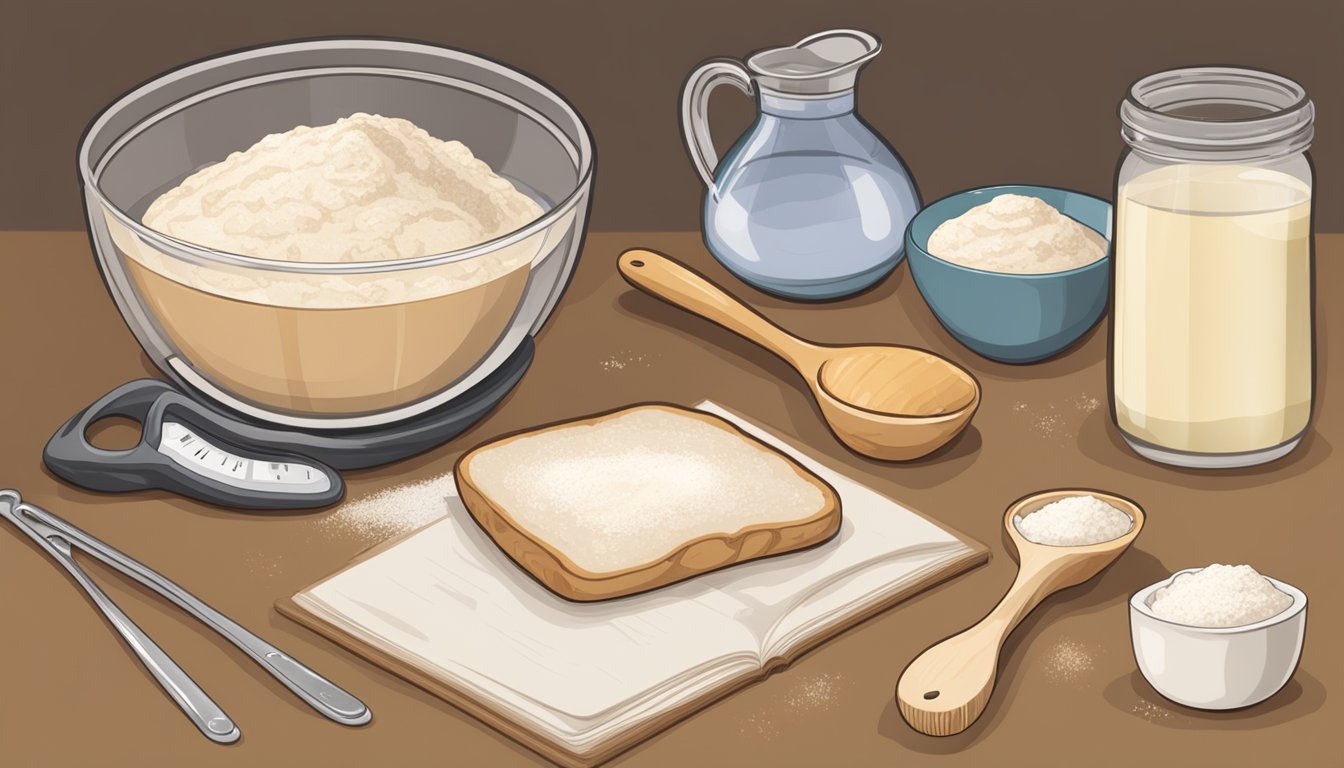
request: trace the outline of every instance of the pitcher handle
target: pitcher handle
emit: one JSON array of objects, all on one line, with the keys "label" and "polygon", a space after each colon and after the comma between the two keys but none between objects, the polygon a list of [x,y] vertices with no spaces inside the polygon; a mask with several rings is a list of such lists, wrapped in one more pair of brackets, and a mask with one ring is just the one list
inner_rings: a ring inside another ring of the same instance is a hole
[{"label": "pitcher handle", "polygon": [[713,142],[708,121],[708,106],[711,92],[720,85],[732,85],[749,97],[754,97],[754,87],[749,73],[741,63],[732,59],[717,59],[706,62],[692,72],[683,88],[681,118],[684,138],[692,161],[707,187],[713,188],[715,180],[714,174],[719,161]]}]

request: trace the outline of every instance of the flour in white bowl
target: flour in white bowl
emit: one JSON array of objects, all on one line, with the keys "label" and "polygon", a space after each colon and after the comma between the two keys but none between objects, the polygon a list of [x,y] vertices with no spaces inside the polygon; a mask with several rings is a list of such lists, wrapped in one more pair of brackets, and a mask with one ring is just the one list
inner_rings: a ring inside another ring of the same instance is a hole
[{"label": "flour in white bowl", "polygon": [[1293,598],[1280,590],[1251,566],[1212,564],[1200,570],[1177,575],[1169,586],[1158,589],[1151,600],[1150,607],[1154,615],[1167,620],[1193,626],[1211,628],[1243,626],[1267,619],[1282,612],[1292,605]]}]

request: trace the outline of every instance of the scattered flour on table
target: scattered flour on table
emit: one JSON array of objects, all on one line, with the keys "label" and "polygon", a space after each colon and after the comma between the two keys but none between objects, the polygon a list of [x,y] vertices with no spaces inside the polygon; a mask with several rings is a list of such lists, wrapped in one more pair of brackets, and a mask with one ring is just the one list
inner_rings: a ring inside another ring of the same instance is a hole
[{"label": "scattered flour on table", "polygon": [[599,366],[603,371],[617,371],[629,368],[648,368],[652,366],[652,356],[642,353],[637,353],[630,351],[621,351],[600,361]]},{"label": "scattered flour on table", "polygon": [[1133,521],[1128,514],[1091,495],[1066,497],[1046,505],[1028,515],[1015,517],[1014,522],[1020,533],[1031,542],[1054,546],[1084,546],[1113,540],[1127,533],[1133,527]]},{"label": "scattered flour on table", "polygon": [[927,250],[938,258],[975,269],[1006,273],[1037,274],[1067,271],[1098,261],[1106,254],[1106,241],[1100,234],[1064,215],[1043,200],[1031,196],[1003,194],[939,225],[929,237]]},{"label": "scattered flour on table", "polygon": [[795,712],[807,712],[834,708],[839,703],[844,682],[841,675],[830,673],[824,673],[801,679],[795,683],[786,696],[785,704],[788,709]]},{"label": "scattered flour on table", "polygon": [[449,514],[448,499],[457,495],[455,481],[450,472],[423,481],[385,489],[343,503],[318,523],[324,531],[338,533],[372,542],[380,541],[417,529]]},{"label": "scattered flour on table", "polygon": [[1201,570],[1176,576],[1171,585],[1157,590],[1150,603],[1151,610],[1157,617],[1187,625],[1212,628],[1241,626],[1262,621],[1280,613],[1293,604],[1293,598],[1280,590],[1249,565],[1212,564]]},{"label": "scattered flour on table", "polygon": [[1142,700],[1138,703],[1131,707],[1130,712],[1152,724],[1161,721],[1171,720],[1174,716],[1171,711],[1155,703],[1146,700]]},{"label": "scattered flour on table", "polygon": [[283,570],[280,562],[282,558],[281,554],[257,550],[243,554],[242,560],[244,568],[250,573],[267,577],[273,577],[281,574]]},{"label": "scattered flour on table", "polygon": [[1027,415],[1032,432],[1043,437],[1051,437],[1057,435],[1063,435],[1066,422],[1064,416],[1053,403],[1038,412],[1030,412],[1027,403],[1018,403],[1014,410]]},{"label": "scattered flour on table", "polygon": [[1094,396],[1085,394],[1081,394],[1073,398],[1069,401],[1075,409],[1082,413],[1089,414],[1095,411],[1100,407],[1101,403],[1100,399]]},{"label": "scattered flour on table", "polygon": [[832,710],[841,705],[849,682],[841,675],[832,672],[800,677],[788,687],[782,697],[772,705],[769,711],[774,717],[758,712],[748,717],[739,728],[739,733],[745,736],[757,736],[767,739],[777,738],[781,733],[804,726],[810,716],[820,712]]},{"label": "scattered flour on table", "polygon": [[1040,437],[1058,439],[1062,441],[1075,437],[1078,431],[1079,422],[1100,408],[1103,402],[1097,397],[1084,392],[1060,402],[1050,402],[1038,408],[1024,401],[1015,402],[1011,410],[1026,420],[1026,430]]},{"label": "scattered flour on table", "polygon": [[1087,676],[1095,669],[1095,660],[1098,650],[1088,645],[1066,637],[1062,639],[1047,652],[1044,659],[1047,679],[1056,683],[1085,683]]},{"label": "scattered flour on table", "polygon": [[739,733],[744,736],[757,736],[768,740],[772,740],[780,735],[780,731],[777,725],[763,714],[757,713],[748,717],[739,729]]}]

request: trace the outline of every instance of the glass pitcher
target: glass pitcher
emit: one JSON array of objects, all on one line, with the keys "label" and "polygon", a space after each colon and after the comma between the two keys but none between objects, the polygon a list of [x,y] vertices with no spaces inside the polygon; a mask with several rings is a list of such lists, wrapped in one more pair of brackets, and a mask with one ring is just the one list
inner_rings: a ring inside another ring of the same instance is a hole
[{"label": "glass pitcher", "polygon": [[[792,46],[761,51],[745,60],[719,59],[706,62],[690,75],[682,93],[682,127],[692,160],[707,187],[703,217],[705,243],[714,256],[739,278],[764,291],[792,299],[823,300],[850,295],[871,286],[895,268],[903,256],[903,233],[919,206],[919,195],[910,174],[893,149],[855,112],[855,85],[859,69],[882,50],[876,37],[857,30],[833,30],[811,36]],[[726,83],[757,99],[759,115],[753,124],[719,163],[706,117],[710,91]]]}]

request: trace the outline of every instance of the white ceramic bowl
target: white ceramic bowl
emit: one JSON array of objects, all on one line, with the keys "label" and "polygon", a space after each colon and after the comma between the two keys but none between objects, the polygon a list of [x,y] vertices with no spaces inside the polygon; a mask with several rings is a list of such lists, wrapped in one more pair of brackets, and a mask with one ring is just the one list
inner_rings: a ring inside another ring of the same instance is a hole
[{"label": "white ceramic bowl", "polygon": [[1294,599],[1287,609],[1267,619],[1249,625],[1221,628],[1194,627],[1157,617],[1149,607],[1158,589],[1169,586],[1177,576],[1203,569],[1186,569],[1133,595],[1130,601],[1130,624],[1135,659],[1142,674],[1160,694],[1182,705],[1207,710],[1230,710],[1254,705],[1277,693],[1293,675],[1300,658],[1305,633],[1307,597],[1300,589],[1266,576],[1275,587]]}]

